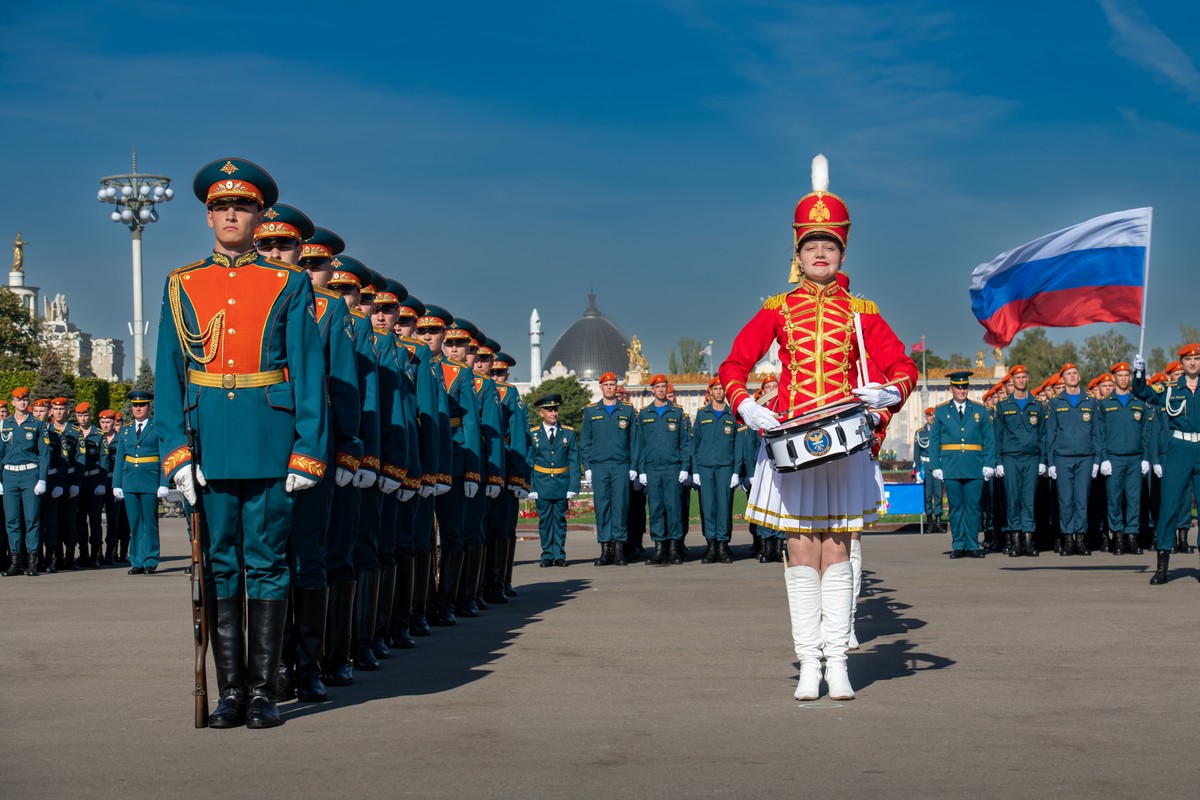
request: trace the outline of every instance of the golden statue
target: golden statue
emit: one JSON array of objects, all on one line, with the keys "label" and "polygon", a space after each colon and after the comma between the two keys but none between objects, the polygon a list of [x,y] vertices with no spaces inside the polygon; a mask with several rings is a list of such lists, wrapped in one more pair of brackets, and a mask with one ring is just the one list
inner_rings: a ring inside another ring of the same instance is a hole
[{"label": "golden statue", "polygon": [[1000,347],[996,347],[993,352],[994,360],[997,365],[1001,365],[1003,357],[1002,349]]},{"label": "golden statue", "polygon": [[629,357],[628,372],[649,372],[649,366],[647,361],[642,352],[642,346],[636,334],[632,339],[631,345],[627,350]]},{"label": "golden statue", "polygon": [[981,369],[985,367],[985,351],[982,350],[977,352],[975,365],[977,369]]},{"label": "golden statue", "polygon": [[18,232],[14,241],[13,248],[13,259],[12,272],[21,272],[23,268],[24,256],[23,249],[25,245],[31,243],[28,241],[23,241],[21,237],[21,232]]}]

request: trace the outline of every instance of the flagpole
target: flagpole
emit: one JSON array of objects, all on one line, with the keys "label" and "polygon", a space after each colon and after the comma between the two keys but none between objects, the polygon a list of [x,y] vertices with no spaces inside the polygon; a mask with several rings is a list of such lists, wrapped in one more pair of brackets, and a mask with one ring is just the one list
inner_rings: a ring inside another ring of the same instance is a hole
[{"label": "flagpole", "polygon": [[712,348],[713,344],[713,340],[708,340],[708,345],[710,364],[710,376],[715,376],[714,363],[713,349]]},{"label": "flagpole", "polygon": [[1148,302],[1148,280],[1150,261],[1152,235],[1152,223],[1153,207],[1149,209],[1147,232],[1146,257],[1145,255],[1143,286],[1143,298],[1141,318],[1139,344],[1137,353],[1144,357],[1144,339],[1145,333]]},{"label": "flagpole", "polygon": [[929,388],[928,375],[926,364],[926,357],[925,334],[921,336],[922,349],[922,372],[924,383],[924,388],[922,400],[922,406],[928,407]]}]

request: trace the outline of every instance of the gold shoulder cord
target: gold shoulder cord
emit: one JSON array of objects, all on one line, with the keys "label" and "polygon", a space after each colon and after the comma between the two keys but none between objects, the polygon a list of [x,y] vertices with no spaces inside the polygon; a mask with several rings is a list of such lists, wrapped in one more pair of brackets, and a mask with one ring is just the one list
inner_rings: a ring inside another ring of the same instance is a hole
[{"label": "gold shoulder cord", "polygon": [[[225,313],[223,309],[216,313],[201,333],[195,333],[187,328],[181,301],[181,281],[178,275],[173,274],[169,277],[168,288],[168,297],[171,311],[181,349],[186,357],[190,358],[198,364],[208,364],[215,358],[220,342]],[[198,348],[203,355],[197,356],[193,351]]]}]

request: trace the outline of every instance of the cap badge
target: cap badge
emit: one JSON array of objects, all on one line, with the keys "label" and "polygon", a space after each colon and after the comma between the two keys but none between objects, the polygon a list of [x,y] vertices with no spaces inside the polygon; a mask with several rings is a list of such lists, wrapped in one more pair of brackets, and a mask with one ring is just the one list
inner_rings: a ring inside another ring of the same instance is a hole
[{"label": "cap badge", "polygon": [[264,216],[268,219],[272,220],[276,219],[279,215],[277,211],[272,207],[265,212]]},{"label": "cap badge", "polygon": [[334,258],[331,263],[332,266],[336,268],[342,266],[342,261],[341,263],[339,259],[335,258]]},{"label": "cap badge", "polygon": [[231,161],[227,161],[227,163],[219,170],[229,175],[231,175],[239,169],[233,165]]},{"label": "cap badge", "polygon": [[818,199],[811,209],[809,215],[809,222],[826,222],[830,220],[831,216],[828,206],[824,203],[822,199]]}]

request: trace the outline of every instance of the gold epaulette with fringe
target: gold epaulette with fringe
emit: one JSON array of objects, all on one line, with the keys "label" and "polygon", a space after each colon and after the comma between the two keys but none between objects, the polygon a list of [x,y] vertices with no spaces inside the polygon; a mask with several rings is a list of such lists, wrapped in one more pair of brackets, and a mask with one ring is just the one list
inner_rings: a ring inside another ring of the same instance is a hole
[{"label": "gold epaulette with fringe", "polygon": [[763,309],[768,310],[773,310],[781,308],[785,305],[787,294],[789,293],[785,292],[773,296],[764,301],[763,305]]},{"label": "gold epaulette with fringe", "polygon": [[853,313],[879,315],[879,310],[877,304],[864,298],[858,297],[851,297],[850,302],[850,308]]}]

